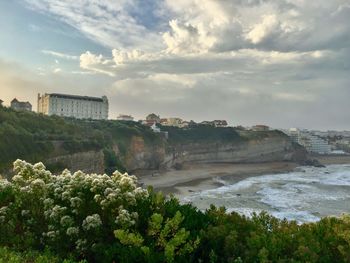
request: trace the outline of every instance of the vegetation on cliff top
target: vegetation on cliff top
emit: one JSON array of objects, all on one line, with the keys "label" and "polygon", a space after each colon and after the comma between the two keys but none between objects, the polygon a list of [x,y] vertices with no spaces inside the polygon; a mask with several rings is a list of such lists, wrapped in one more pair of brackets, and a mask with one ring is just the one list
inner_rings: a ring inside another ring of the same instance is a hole
[{"label": "vegetation on cliff top", "polygon": [[15,175],[12,181],[0,180],[0,256],[19,260],[28,258],[41,257],[42,261],[35,260],[27,262],[47,262],[51,258],[54,263],[57,259],[84,260],[91,262],[350,262],[350,216],[324,218],[319,222],[300,225],[292,221],[280,220],[263,213],[248,218],[235,213],[226,213],[225,209],[212,207],[203,213],[190,205],[183,205],[175,198],[165,198],[162,194],[139,188],[135,177],[115,172],[112,176],[91,174],[79,172],[72,174],[67,170],[56,176],[47,171],[42,163],[32,165],[23,161],[17,160],[14,165]]},{"label": "vegetation on cliff top", "polygon": [[[109,154],[113,145],[117,145],[122,156],[126,153],[128,147],[131,140],[132,136],[139,136],[143,138],[146,144],[162,144],[161,138],[146,127],[136,122],[111,121],[94,121],[71,119],[54,116],[49,117],[31,112],[20,112],[0,106],[0,171],[10,168],[12,162],[18,158],[26,159],[33,162],[41,160],[46,160],[48,157],[92,150],[107,150]],[[111,160],[117,156],[108,156],[106,161],[111,164]],[[113,164],[118,165],[122,162],[115,160]],[[121,167],[109,167],[114,169]]]},{"label": "vegetation on cliff top", "polygon": [[167,131],[169,136],[169,143],[172,144],[197,143],[204,142],[238,142],[242,140],[239,133],[235,129],[231,127],[223,127],[217,128],[212,126],[206,125],[197,125],[187,129],[182,129],[177,127],[169,126],[161,126],[161,131]]},{"label": "vegetation on cliff top", "polygon": [[[219,128],[203,125],[196,125],[188,129],[182,129],[175,127],[161,127],[162,131],[167,131],[170,137],[166,142],[162,135],[154,132],[148,127],[136,122],[109,120],[94,121],[90,120],[80,120],[69,118],[63,118],[55,116],[46,116],[30,112],[20,112],[0,106],[0,173],[10,169],[12,162],[18,158],[22,158],[32,162],[46,160],[51,157],[93,150],[98,151],[102,150],[104,154],[106,172],[110,174],[117,169],[125,172],[124,161],[130,155],[132,138],[136,136],[142,138],[146,146],[154,147],[163,146],[170,151],[178,145],[193,143],[235,143],[275,136],[286,137],[278,131],[262,132],[239,131],[231,127]],[[48,167],[51,171],[56,172],[62,171],[64,165],[60,163],[49,163]],[[116,145],[119,153],[115,153]]]}]

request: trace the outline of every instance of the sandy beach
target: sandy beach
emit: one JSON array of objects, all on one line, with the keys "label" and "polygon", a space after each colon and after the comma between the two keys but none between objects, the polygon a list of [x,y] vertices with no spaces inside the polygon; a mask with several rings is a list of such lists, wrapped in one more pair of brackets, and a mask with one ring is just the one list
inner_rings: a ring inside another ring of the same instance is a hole
[{"label": "sandy beach", "polygon": [[319,155],[317,156],[312,156],[312,158],[318,159],[320,162],[321,163],[325,165],[340,164],[350,164],[350,155],[346,155],[332,156],[328,155],[322,156],[323,155]]},{"label": "sandy beach", "polygon": [[185,164],[182,170],[172,170],[164,172],[153,172],[141,174],[136,174],[139,178],[139,182],[146,186],[152,185],[155,190],[159,190],[166,194],[173,194],[179,197],[183,197],[191,193],[216,188],[224,184],[219,180],[223,178],[233,183],[237,182],[249,177],[254,176],[287,172],[293,171],[299,165],[291,162],[274,162],[270,163],[235,164]]},{"label": "sandy beach", "polygon": [[[201,164],[185,164],[181,170],[173,170],[160,172],[158,171],[144,171],[141,173],[136,173],[139,179],[139,182],[145,186],[153,186],[155,190],[159,190],[166,194],[173,194],[178,197],[184,197],[192,193],[216,188],[223,185],[222,178],[233,184],[249,177],[264,175],[290,172],[300,165],[292,162],[272,162],[270,163],[258,163],[236,164],[223,163]],[[350,156],[314,156],[311,158],[317,158],[323,165],[338,164],[350,164]]]}]

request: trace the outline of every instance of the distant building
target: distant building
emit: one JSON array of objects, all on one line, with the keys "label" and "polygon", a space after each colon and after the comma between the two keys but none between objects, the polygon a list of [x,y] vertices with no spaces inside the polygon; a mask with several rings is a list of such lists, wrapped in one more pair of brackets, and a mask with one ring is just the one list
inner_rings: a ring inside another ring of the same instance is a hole
[{"label": "distant building", "polygon": [[226,120],[214,120],[213,123],[215,127],[227,127],[228,124]]},{"label": "distant building", "polygon": [[158,133],[162,132],[161,131],[159,127],[157,127],[156,123],[153,123],[153,125],[149,127],[154,131],[152,132]]},{"label": "distant building", "polygon": [[181,124],[181,128],[188,128],[190,126],[190,122],[188,121],[183,121]]},{"label": "distant building", "polygon": [[146,118],[146,121],[155,121],[156,123],[160,123],[160,116],[153,113],[149,114]]},{"label": "distant building", "polygon": [[108,111],[109,107],[108,100],[106,96],[100,98],[96,97],[81,96],[71,95],[52,93],[53,94],[44,94],[42,95],[38,94],[38,112],[47,115],[54,115],[66,117],[71,117],[79,119],[92,119],[97,120],[108,119]]},{"label": "distant building", "polygon": [[117,120],[128,121],[134,121],[134,118],[130,115],[126,115],[120,114],[117,118]]},{"label": "distant building", "polygon": [[32,107],[31,102],[30,104],[27,100],[27,102],[22,102],[18,101],[16,98],[11,101],[11,108],[18,111],[32,111]]},{"label": "distant building", "polygon": [[252,127],[252,130],[255,131],[268,131],[270,130],[269,126],[263,125],[256,125]]},{"label": "distant building", "polygon": [[214,126],[213,122],[209,121],[203,121],[199,123],[201,125],[205,125]]},{"label": "distant building", "polygon": [[287,133],[294,142],[299,144],[305,147],[307,151],[311,153],[324,154],[330,154],[331,152],[331,145],[324,139],[317,135],[316,135],[312,132],[305,130],[300,130],[295,128],[291,128]]},{"label": "distant building", "polygon": [[150,127],[154,124],[158,123],[154,120],[140,120],[139,122],[144,125]]},{"label": "distant building", "polygon": [[167,118],[165,123],[164,121],[162,124],[162,125],[167,126],[182,127],[182,122],[184,121],[180,118]]},{"label": "distant building", "polygon": [[160,124],[164,126],[168,126],[168,119],[166,118],[161,118],[160,120]]},{"label": "distant building", "polygon": [[227,127],[228,124],[226,120],[215,120],[213,121],[203,121],[199,124],[203,125],[207,125],[215,127]]}]

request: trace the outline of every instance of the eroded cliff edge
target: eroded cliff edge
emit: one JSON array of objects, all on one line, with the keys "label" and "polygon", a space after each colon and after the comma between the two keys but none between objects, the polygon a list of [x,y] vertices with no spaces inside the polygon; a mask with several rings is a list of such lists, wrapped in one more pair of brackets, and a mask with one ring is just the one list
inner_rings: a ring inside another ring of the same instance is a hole
[{"label": "eroded cliff edge", "polygon": [[288,136],[278,131],[270,131],[258,132],[235,129],[231,127],[219,128],[203,125],[194,125],[185,129],[173,127],[160,127],[168,136],[163,133],[155,133],[148,127],[136,122],[126,122],[113,120],[103,121],[66,119],[55,116],[51,117],[29,112],[19,112],[0,106],[0,173],[4,175],[10,174],[12,163],[17,159],[22,159],[33,163],[43,161],[52,172],[59,172],[66,167],[72,171],[81,170],[91,173],[111,173],[116,170],[132,172],[138,170],[155,170],[175,168],[180,168],[183,163],[252,163],[286,161],[305,163],[308,159],[306,152],[301,146],[292,143]]},{"label": "eroded cliff edge", "polygon": [[262,134],[258,134],[257,138],[248,138],[231,142],[215,141],[190,142],[182,143],[165,144],[161,147],[152,147],[146,145],[141,137],[133,137],[127,156],[123,161],[125,166],[128,171],[151,169],[161,169],[178,168],[185,163],[255,163],[268,162],[287,161],[301,163],[307,160],[307,154],[304,148],[295,144],[286,136],[278,132],[273,131]]}]

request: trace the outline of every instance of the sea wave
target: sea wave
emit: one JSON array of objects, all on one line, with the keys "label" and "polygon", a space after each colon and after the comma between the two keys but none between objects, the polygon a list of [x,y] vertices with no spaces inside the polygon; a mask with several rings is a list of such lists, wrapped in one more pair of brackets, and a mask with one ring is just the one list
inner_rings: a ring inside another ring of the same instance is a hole
[{"label": "sea wave", "polygon": [[295,220],[299,222],[310,222],[317,221],[324,216],[337,215],[344,213],[350,213],[350,165],[330,165],[325,168],[303,167],[298,168],[295,172],[251,177],[234,184],[230,184],[222,179],[219,180],[226,185],[215,189],[208,190],[193,194],[184,198],[183,202],[190,202],[202,209],[207,209],[211,203],[217,206],[225,206],[229,212],[234,211],[247,216],[251,215],[254,212],[266,211],[279,218],[285,218],[289,220]]}]

